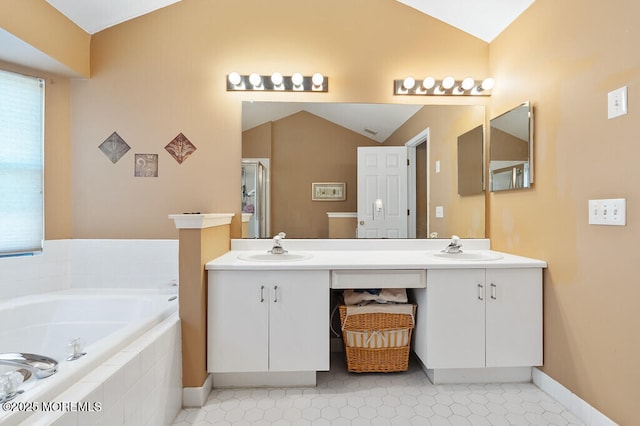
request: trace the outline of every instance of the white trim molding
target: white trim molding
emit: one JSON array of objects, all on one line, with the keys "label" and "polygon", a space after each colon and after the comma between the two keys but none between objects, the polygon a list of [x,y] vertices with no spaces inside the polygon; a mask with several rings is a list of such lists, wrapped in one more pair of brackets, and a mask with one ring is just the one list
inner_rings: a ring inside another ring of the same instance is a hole
[{"label": "white trim molding", "polygon": [[565,407],[574,415],[584,422],[586,426],[617,426],[618,424],[613,421],[558,382],[537,368],[532,368],[532,375],[533,383],[539,388]]},{"label": "white trim molding", "polygon": [[172,214],[167,216],[174,221],[177,229],[200,229],[224,225],[230,224],[234,213],[212,213],[204,214],[196,213],[192,214],[186,213],[188,214]]}]

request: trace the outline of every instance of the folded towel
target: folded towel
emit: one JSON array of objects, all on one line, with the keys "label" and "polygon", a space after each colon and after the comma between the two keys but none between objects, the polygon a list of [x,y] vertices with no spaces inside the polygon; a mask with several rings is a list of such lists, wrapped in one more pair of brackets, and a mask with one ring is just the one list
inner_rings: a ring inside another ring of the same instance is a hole
[{"label": "folded towel", "polygon": [[392,304],[388,305],[372,304],[361,306],[346,306],[346,316],[353,315],[361,314],[380,313],[403,314],[413,315],[413,304]]},{"label": "folded towel", "polygon": [[365,291],[348,289],[344,291],[343,297],[346,305],[356,305],[364,303],[362,302],[373,301],[379,303],[407,303],[408,299],[407,296],[406,289],[402,288],[392,288],[390,289],[380,289],[379,293],[374,291]]}]

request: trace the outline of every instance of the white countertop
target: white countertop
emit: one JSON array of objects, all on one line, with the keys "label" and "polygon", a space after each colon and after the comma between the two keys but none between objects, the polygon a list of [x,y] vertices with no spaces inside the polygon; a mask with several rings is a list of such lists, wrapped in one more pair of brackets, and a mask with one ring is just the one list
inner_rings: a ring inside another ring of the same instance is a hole
[{"label": "white countertop", "polygon": [[404,250],[400,249],[388,250],[353,250],[290,250],[289,253],[303,253],[312,255],[309,259],[290,261],[264,261],[242,260],[237,257],[241,254],[265,254],[266,250],[232,250],[206,264],[206,270],[339,270],[366,269],[370,270],[393,269],[400,270],[405,269],[442,269],[475,268],[544,268],[548,265],[543,261],[490,250],[462,250],[466,253],[471,253],[477,251],[502,255],[502,259],[494,260],[458,260],[441,258],[434,256],[440,250],[426,250],[418,249]]}]

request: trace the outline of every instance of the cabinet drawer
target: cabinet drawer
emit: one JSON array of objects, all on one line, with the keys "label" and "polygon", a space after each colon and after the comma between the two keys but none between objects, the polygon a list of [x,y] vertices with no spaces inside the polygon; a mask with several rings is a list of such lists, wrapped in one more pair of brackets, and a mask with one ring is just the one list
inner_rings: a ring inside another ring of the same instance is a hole
[{"label": "cabinet drawer", "polygon": [[422,288],[426,287],[426,270],[334,270],[331,274],[331,288],[336,289],[359,289],[382,288]]}]

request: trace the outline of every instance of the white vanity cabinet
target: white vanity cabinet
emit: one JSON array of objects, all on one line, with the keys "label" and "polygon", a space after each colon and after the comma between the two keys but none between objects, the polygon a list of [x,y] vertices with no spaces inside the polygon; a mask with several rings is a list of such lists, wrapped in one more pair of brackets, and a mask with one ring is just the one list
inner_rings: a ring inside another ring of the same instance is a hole
[{"label": "white vanity cabinet", "polygon": [[415,292],[419,307],[414,346],[415,352],[428,369],[442,369],[533,366],[542,364],[542,272],[539,268],[487,269],[428,269],[427,274],[427,288]]},{"label": "white vanity cabinet", "polygon": [[294,271],[245,271],[211,270],[209,274],[208,299],[208,371],[217,373],[317,371],[329,369],[329,272],[316,270]]}]

